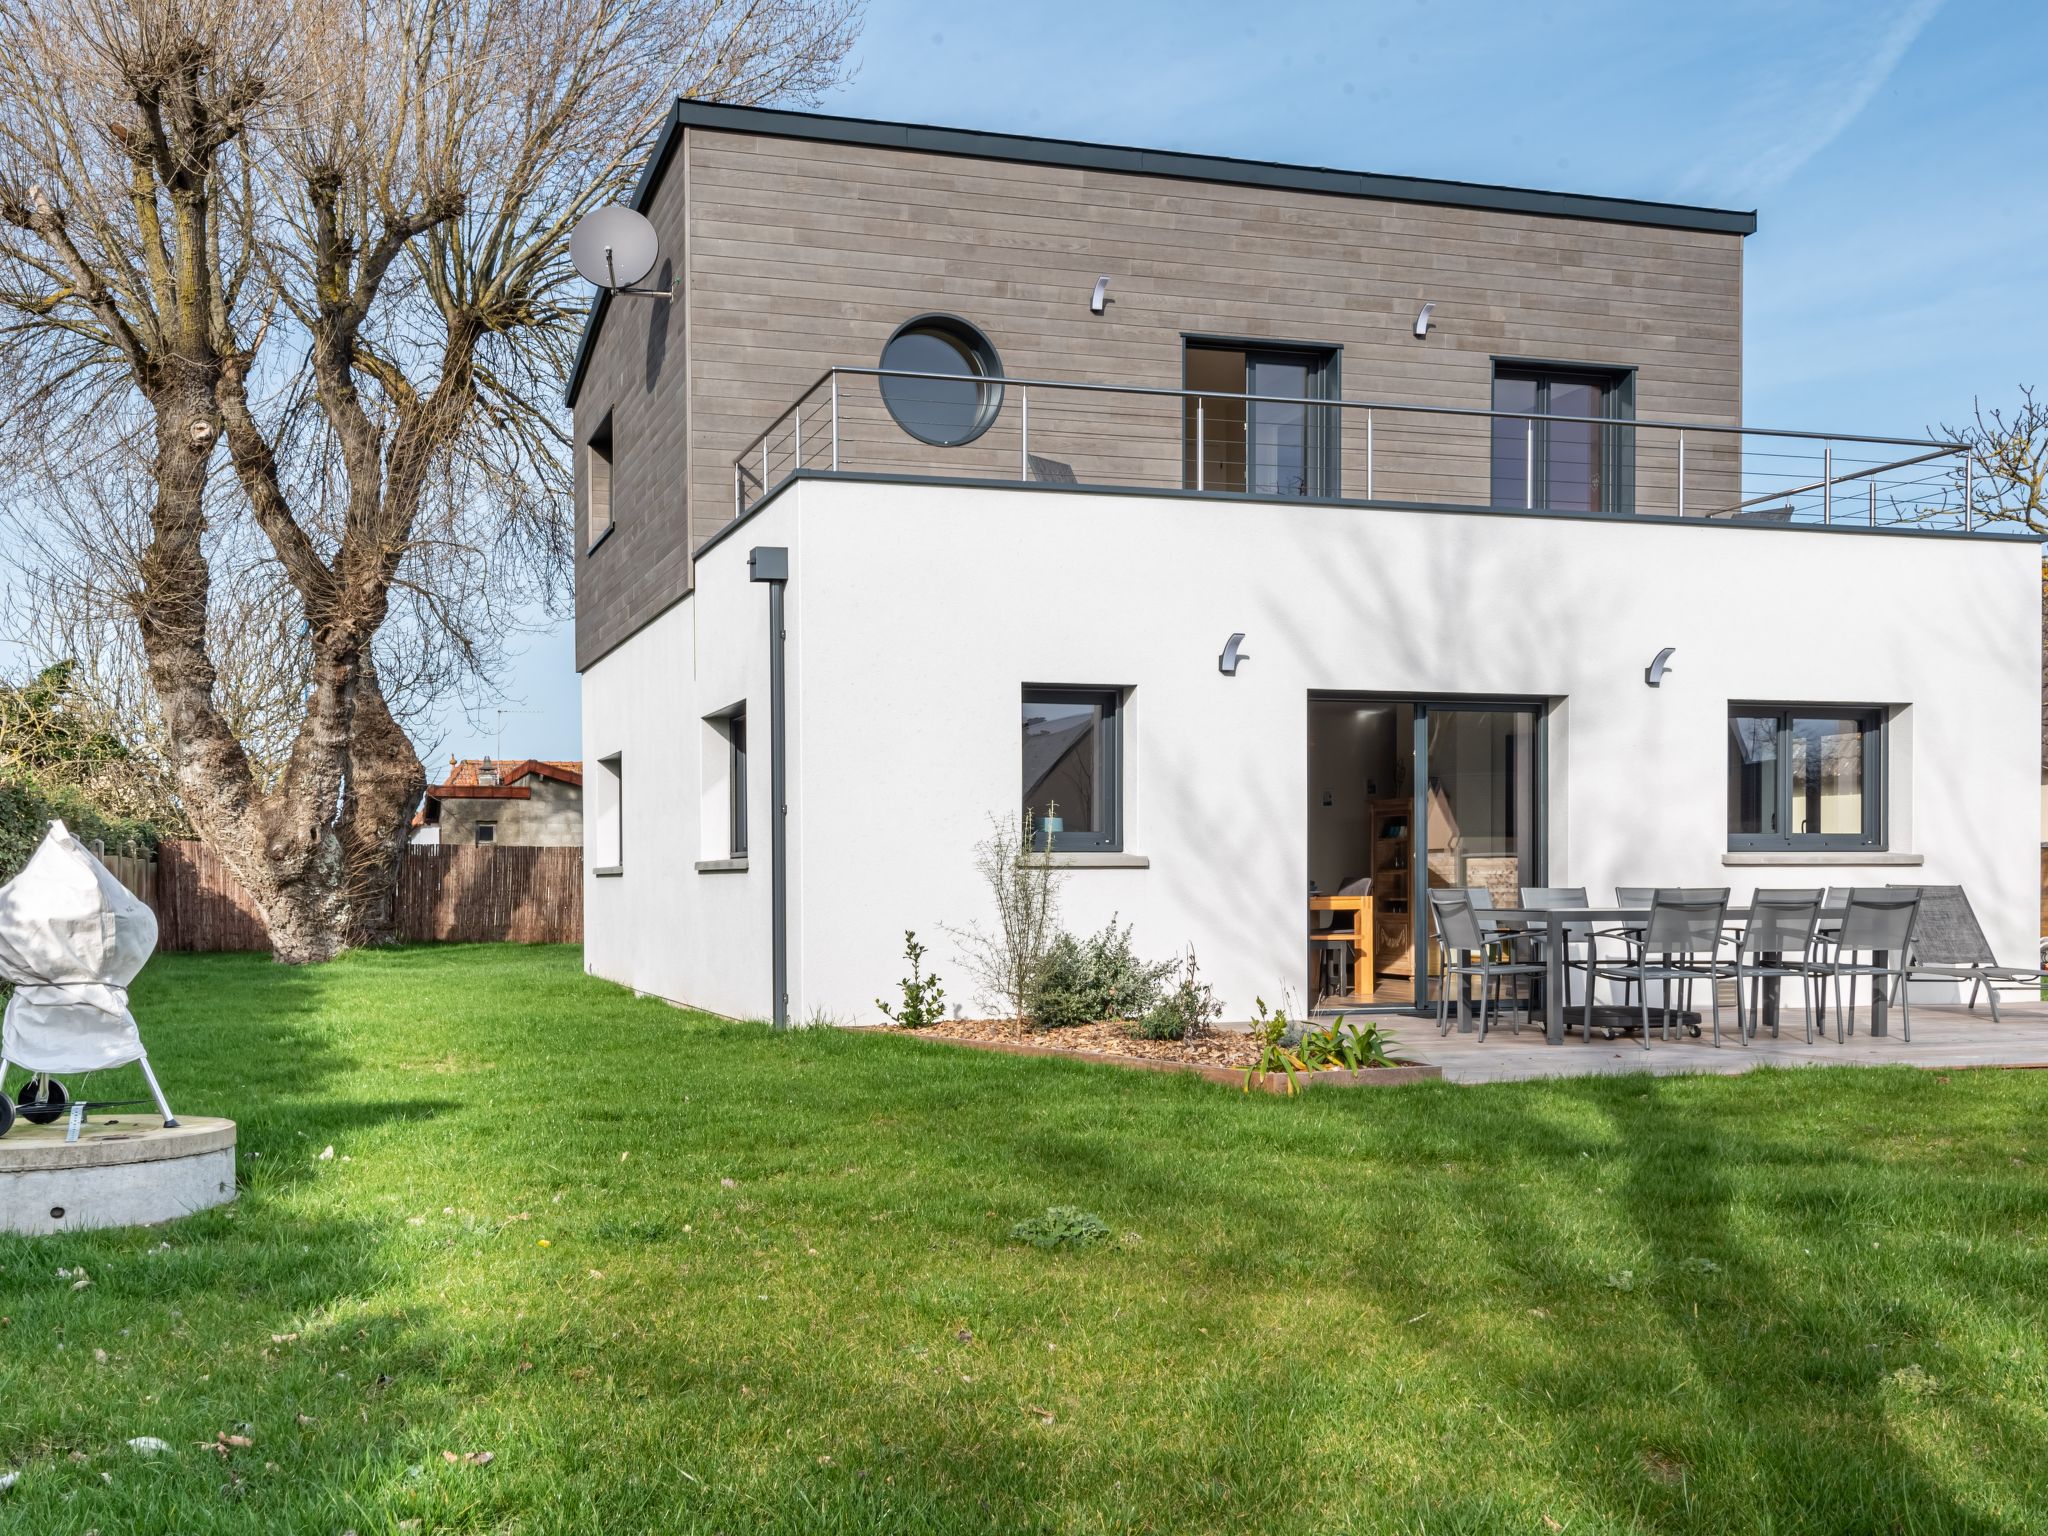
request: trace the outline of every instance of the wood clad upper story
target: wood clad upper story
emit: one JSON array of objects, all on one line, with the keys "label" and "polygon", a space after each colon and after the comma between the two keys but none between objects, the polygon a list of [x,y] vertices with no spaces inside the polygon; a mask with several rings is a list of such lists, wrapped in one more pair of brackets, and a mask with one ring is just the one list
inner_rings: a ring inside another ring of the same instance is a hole
[{"label": "wood clad upper story", "polygon": [[[1331,398],[1489,409],[1505,370],[1577,367],[1625,382],[1633,417],[1739,426],[1741,409],[1742,243],[1753,214],[1314,170],[680,102],[634,198],[656,229],[662,255],[644,284],[671,297],[611,296],[595,308],[569,384],[577,449],[577,666],[587,667],[689,591],[692,550],[735,516],[735,459],[832,366],[875,368],[892,334],[920,314],[956,315],[988,338],[1007,378],[1183,389],[1193,345],[1302,349],[1329,360]],[[1093,482],[1179,487],[1193,421],[1180,399],[1032,391],[1027,442]],[[1399,478],[1405,498],[1486,501],[1489,422],[1390,414],[1374,423],[1381,488]],[[1021,424],[1003,423],[962,448],[933,450],[890,428],[872,379],[850,382],[838,404],[852,470],[1018,475]],[[1347,410],[1322,494],[1365,497],[1364,433]],[[1711,482],[1716,445],[1698,442],[1686,485]],[[1645,502],[1669,469],[1645,459],[1630,470]],[[1102,314],[1089,305],[1100,277],[1110,279]],[[1423,304],[1434,306],[1427,336],[1414,334]]]}]

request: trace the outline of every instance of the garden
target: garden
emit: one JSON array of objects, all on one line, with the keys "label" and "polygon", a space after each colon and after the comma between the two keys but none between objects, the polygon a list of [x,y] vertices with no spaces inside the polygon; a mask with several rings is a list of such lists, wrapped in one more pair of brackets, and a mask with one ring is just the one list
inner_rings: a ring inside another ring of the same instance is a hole
[{"label": "garden", "polygon": [[159,956],[134,989],[156,1063],[179,1110],[241,1121],[240,1200],[168,1227],[0,1242],[0,1530],[43,1533],[1249,1531],[2032,1532],[2048,1526],[2048,1335],[2040,1324],[2048,1209],[2041,1074],[1832,1069],[1262,1096],[1188,1077],[933,1047],[897,1034],[732,1023],[682,1011],[584,976],[576,949],[451,946],[353,955],[323,968],[280,968],[261,956]]},{"label": "garden", "polygon": [[1436,1068],[1416,1067],[1392,1055],[1392,1042],[1375,1023],[1339,1017],[1317,1024],[1292,1010],[1290,989],[1281,987],[1274,1005],[1259,997],[1248,1030],[1217,1030],[1223,1007],[1203,979],[1193,946],[1174,958],[1148,961],[1134,947],[1131,927],[1114,918],[1093,935],[1073,935],[1059,917],[1063,873],[1026,812],[1020,822],[996,815],[975,853],[974,866],[991,900],[994,920],[946,930],[965,962],[984,1009],[992,1002],[999,1016],[972,1016],[956,1003],[949,1010],[943,978],[927,970],[928,948],[912,930],[904,932],[904,974],[894,999],[875,1000],[891,1028],[950,1043],[1034,1054],[1071,1054],[1125,1066],[1185,1070],[1217,1081],[1236,1079],[1243,1088],[1292,1093],[1305,1081],[1356,1085],[1410,1081],[1441,1075]]}]

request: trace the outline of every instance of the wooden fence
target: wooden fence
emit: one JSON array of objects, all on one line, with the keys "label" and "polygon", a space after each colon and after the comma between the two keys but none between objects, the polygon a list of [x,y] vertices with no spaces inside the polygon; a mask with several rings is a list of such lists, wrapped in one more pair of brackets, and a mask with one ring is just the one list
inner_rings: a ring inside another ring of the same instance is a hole
[{"label": "wooden fence", "polygon": [[[580,848],[444,847],[409,848],[400,870],[396,905],[402,936],[410,942],[578,943],[582,936],[582,877]],[[263,951],[271,946],[253,904],[222,862],[197,840],[161,842],[156,862],[112,857],[104,861],[124,886],[142,896],[159,914],[159,948],[168,951]]]}]

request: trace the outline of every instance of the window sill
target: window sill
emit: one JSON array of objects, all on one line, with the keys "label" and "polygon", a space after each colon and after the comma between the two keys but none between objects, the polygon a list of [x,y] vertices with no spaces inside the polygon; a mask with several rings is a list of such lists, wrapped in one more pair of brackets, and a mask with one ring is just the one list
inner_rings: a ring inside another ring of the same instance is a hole
[{"label": "window sill", "polygon": [[1724,852],[1721,863],[1730,867],[1799,866],[1867,866],[1886,867],[1919,866],[1924,864],[1924,856],[1918,854],[1869,850],[1745,850]]},{"label": "window sill", "polygon": [[613,865],[593,868],[591,872],[595,878],[615,878],[623,875],[623,865]]},{"label": "window sill", "polygon": [[1052,853],[1049,861],[1052,867],[1065,869],[1112,868],[1127,869],[1141,869],[1150,867],[1149,857],[1140,854],[1115,852],[1066,851]]},{"label": "window sill", "polygon": [[748,858],[744,856],[734,858],[712,859],[697,861],[694,869],[701,874],[728,872],[745,872],[749,866]]},{"label": "window sill", "polygon": [[616,521],[607,525],[587,547],[585,553],[586,558],[592,557],[601,546],[609,539],[616,528]]}]

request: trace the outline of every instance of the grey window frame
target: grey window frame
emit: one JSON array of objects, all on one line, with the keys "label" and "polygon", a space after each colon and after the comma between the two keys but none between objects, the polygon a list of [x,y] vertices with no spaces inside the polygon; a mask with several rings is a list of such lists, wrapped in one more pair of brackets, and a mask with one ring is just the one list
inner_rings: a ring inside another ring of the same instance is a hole
[{"label": "grey window frame", "polygon": [[[1636,433],[1631,424],[1636,416],[1636,366],[1505,356],[1494,356],[1489,384],[1488,408],[1492,408],[1502,376],[1532,378],[1538,381],[1546,401],[1549,385],[1559,378],[1574,381],[1600,380],[1609,409],[1604,416],[1617,424],[1605,433],[1602,452],[1605,483],[1613,488],[1614,505],[1598,508],[1601,514],[1630,515],[1636,511]],[[1539,418],[1536,433],[1536,483],[1532,504],[1535,511],[1551,510],[1548,505],[1549,431]],[[1494,477],[1493,443],[1489,438],[1489,502],[1501,503]]]},{"label": "grey window frame", "polygon": [[[1121,852],[1123,848],[1123,712],[1125,689],[1118,687],[1073,686],[1024,684],[1020,694],[1019,709],[1035,700],[1047,704],[1093,704],[1102,708],[1098,792],[1102,800],[1099,832],[1063,831],[1050,837],[1049,852]],[[1034,846],[1048,847],[1047,834],[1034,833]],[[1020,741],[1019,776],[1020,812],[1023,789]]]},{"label": "grey window frame", "polygon": [[[472,846],[496,846],[498,822],[494,821],[480,821],[473,823]],[[490,834],[488,837],[482,836],[487,828]]]},{"label": "grey window frame", "polygon": [[730,711],[725,719],[728,748],[729,856],[736,860],[748,858],[749,845],[749,807],[747,773],[747,710],[743,703]]},{"label": "grey window frame", "polygon": [[975,420],[966,434],[957,438],[936,437],[918,429],[905,419],[888,395],[889,378],[885,375],[876,378],[877,392],[890,419],[913,441],[935,448],[959,448],[975,442],[994,425],[1001,412],[1005,395],[1005,378],[1001,356],[987,332],[973,321],[952,312],[932,311],[911,316],[894,329],[877,356],[877,368],[887,370],[889,349],[906,334],[918,330],[944,333],[977,359],[983,372],[960,376],[977,383],[977,402]]},{"label": "grey window frame", "polygon": [[[1887,706],[1831,703],[1752,701],[1730,701],[1724,718],[1723,753],[1727,750],[1727,724],[1738,716],[1776,716],[1776,749],[1779,766],[1776,816],[1783,831],[1748,833],[1727,830],[1729,852],[1886,851],[1888,846],[1887,785],[1887,749],[1891,710]],[[1856,833],[1798,833],[1791,831],[1791,722],[1796,718],[1853,718],[1859,721],[1862,752],[1863,829]]]},{"label": "grey window frame", "polygon": [[[1287,500],[1326,500],[1342,498],[1342,408],[1342,345],[1337,343],[1192,332],[1182,332],[1182,390],[1192,389],[1188,375],[1189,354],[1195,350],[1243,352],[1249,365],[1254,356],[1298,358],[1307,365],[1309,393],[1303,397],[1306,414],[1305,461],[1308,482],[1304,494]],[[1195,489],[1195,400],[1183,399],[1182,490]],[[1249,489],[1238,491],[1221,490],[1216,494],[1253,495]]]}]

